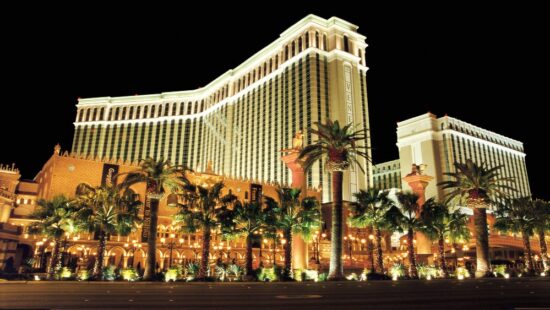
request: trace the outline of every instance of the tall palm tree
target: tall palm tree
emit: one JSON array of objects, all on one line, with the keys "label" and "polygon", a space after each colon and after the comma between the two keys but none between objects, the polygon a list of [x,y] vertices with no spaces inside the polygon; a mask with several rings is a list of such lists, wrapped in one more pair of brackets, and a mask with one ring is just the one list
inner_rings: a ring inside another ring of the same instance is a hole
[{"label": "tall palm tree", "polygon": [[176,222],[184,222],[184,229],[190,232],[196,232],[200,229],[203,233],[201,262],[197,279],[200,280],[205,280],[208,274],[211,236],[213,230],[223,229],[221,224],[227,224],[226,215],[230,206],[237,201],[237,197],[230,193],[222,197],[223,182],[219,182],[209,187],[203,187],[198,185],[188,184],[184,186],[182,194],[183,204],[178,204],[179,210],[175,217]]},{"label": "tall palm tree", "polygon": [[420,215],[422,222],[421,230],[429,236],[433,240],[437,240],[438,244],[440,265],[445,277],[448,277],[448,271],[446,265],[444,244],[445,246],[445,239],[449,239],[452,243],[469,240],[470,234],[468,227],[468,223],[469,219],[468,215],[460,212],[460,209],[457,209],[452,212],[446,204],[437,202],[431,197],[423,206]]},{"label": "tall palm tree", "polygon": [[527,197],[522,198],[509,199],[498,205],[498,207],[495,213],[496,217],[494,228],[500,231],[505,232],[521,233],[525,249],[525,260],[528,273],[534,273],[535,270],[530,242],[530,237],[534,232],[536,221],[536,215],[532,200]]},{"label": "tall palm tree", "polygon": [[407,236],[407,244],[409,263],[409,276],[412,278],[418,278],[416,260],[414,246],[414,231],[421,229],[421,221],[418,219],[420,208],[417,202],[419,197],[416,193],[410,192],[401,192],[397,194],[398,204],[391,207],[386,214],[386,218],[389,224],[396,230],[402,232],[406,232]]},{"label": "tall palm tree", "polygon": [[[358,193],[353,194],[356,198],[356,202],[351,204],[352,212],[352,217],[349,218],[350,226],[362,228],[368,227],[374,230],[376,238],[377,250],[377,262],[380,273],[384,273],[382,245],[382,239],[381,228],[387,227],[386,213],[392,205],[391,201],[388,197],[388,192],[373,188],[366,191],[361,189]],[[374,256],[372,252],[373,247],[370,238],[367,240],[368,244],[369,254],[373,271],[376,272],[374,261]]]},{"label": "tall palm tree", "polygon": [[53,279],[55,274],[61,267],[62,252],[60,250],[63,236],[76,232],[77,228],[74,219],[74,215],[77,211],[77,206],[73,204],[63,195],[58,195],[51,200],[39,199],[37,202],[38,207],[31,217],[38,220],[32,223],[29,229],[30,234],[43,235],[54,239],[54,245],[51,254],[51,258],[47,270],[47,279]]},{"label": "tall palm tree", "polygon": [[545,238],[545,232],[550,230],[550,202],[539,199],[534,200],[535,222],[535,231],[538,235],[541,252],[541,257],[543,264],[544,270],[550,269],[548,253]]},{"label": "tall palm tree", "polygon": [[237,237],[244,236],[246,240],[245,271],[245,275],[250,279],[254,277],[252,249],[254,234],[257,234],[264,230],[267,230],[275,224],[273,210],[267,205],[264,207],[261,203],[255,202],[247,203],[249,202],[242,203],[238,200],[234,205],[233,209],[229,213],[229,225],[222,225],[227,230],[223,233],[231,237]]},{"label": "tall palm tree", "polygon": [[491,204],[506,197],[505,190],[513,191],[514,189],[506,185],[506,182],[513,182],[514,178],[503,177],[500,171],[503,166],[496,166],[489,169],[485,163],[478,165],[469,159],[464,163],[454,162],[455,172],[443,173],[451,179],[437,184],[443,189],[449,191],[446,193],[448,202],[452,201],[458,204],[465,203],[467,207],[472,208],[474,215],[476,242],[476,258],[477,262],[476,273],[476,277],[483,277],[488,275],[490,265],[489,262],[489,249],[486,208]]},{"label": "tall palm tree", "polygon": [[320,214],[319,205],[316,199],[312,197],[307,197],[301,200],[300,199],[301,190],[293,188],[277,187],[278,203],[272,197],[266,197],[266,203],[270,209],[274,211],[274,218],[276,227],[282,230],[285,242],[284,246],[285,256],[285,264],[283,272],[283,280],[291,280],[292,268],[291,264],[292,256],[292,234],[300,234],[306,241],[310,239],[312,232],[320,226]]},{"label": "tall palm tree", "polygon": [[343,193],[342,189],[343,175],[343,171],[347,170],[351,164],[355,163],[357,167],[363,171],[363,166],[360,164],[359,157],[370,160],[365,142],[366,138],[366,130],[362,129],[354,131],[351,123],[341,127],[338,121],[333,121],[328,119],[326,124],[316,123],[318,129],[310,129],[311,133],[315,134],[319,138],[314,143],[304,147],[300,153],[299,158],[304,160],[304,166],[306,170],[310,168],[314,162],[326,158],[326,170],[332,173],[332,194],[333,200],[331,234],[331,250],[329,274],[328,280],[341,280],[345,279],[343,272],[342,254],[343,222]]},{"label": "tall palm tree", "polygon": [[79,184],[77,187],[77,197],[75,203],[82,206],[76,215],[79,226],[83,229],[91,233],[98,233],[98,247],[97,256],[94,267],[93,274],[96,279],[101,280],[103,275],[102,270],[105,258],[106,240],[113,234],[117,234],[121,236],[125,236],[136,230],[139,222],[139,215],[140,207],[142,203],[137,199],[137,195],[130,189],[122,189],[121,187],[105,185],[98,187],[92,187],[87,184]]},{"label": "tall palm tree", "polygon": [[[149,227],[148,238],[147,261],[144,274],[144,280],[151,280],[155,277],[157,232],[159,202],[166,193],[173,193],[178,191],[182,185],[189,183],[184,173],[189,170],[185,167],[171,164],[170,161],[162,159],[158,160],[149,157],[143,160],[140,164],[140,168],[132,172],[118,175],[117,178],[126,175],[121,185],[127,188],[135,184],[146,183],[146,197],[145,206],[150,205]],[[147,216],[143,220],[148,221]]]}]

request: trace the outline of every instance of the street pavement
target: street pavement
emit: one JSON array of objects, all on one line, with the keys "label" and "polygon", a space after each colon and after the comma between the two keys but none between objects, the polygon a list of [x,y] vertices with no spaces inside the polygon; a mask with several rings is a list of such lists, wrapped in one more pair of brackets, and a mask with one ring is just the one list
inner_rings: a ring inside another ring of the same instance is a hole
[{"label": "street pavement", "polygon": [[0,309],[263,309],[446,309],[539,309],[550,308],[550,278],[524,278],[508,279],[494,278],[492,279],[443,280],[393,281],[346,282],[258,283],[179,283],[115,282],[111,283],[89,282],[52,282],[40,281],[18,282],[0,282]]}]

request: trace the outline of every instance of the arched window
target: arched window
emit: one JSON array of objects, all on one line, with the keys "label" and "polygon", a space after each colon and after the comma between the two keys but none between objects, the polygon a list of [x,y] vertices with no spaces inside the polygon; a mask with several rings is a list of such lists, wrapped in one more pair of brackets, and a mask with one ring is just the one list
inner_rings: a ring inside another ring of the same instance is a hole
[{"label": "arched window", "polygon": [[291,52],[291,56],[292,58],[295,54],[295,43],[293,40],[292,45]]},{"label": "arched window", "polygon": [[300,37],[298,43],[299,41],[298,46],[298,52],[301,52],[302,50],[302,46],[303,42],[302,41],[302,37]]},{"label": "arched window", "polygon": [[319,34],[316,30],[315,35],[315,46],[316,48],[320,48]]},{"label": "arched window", "polygon": [[84,119],[85,119],[86,122],[90,120],[89,119],[91,114],[91,109],[87,109],[86,111],[86,115]]},{"label": "arched window", "polygon": [[155,117],[155,106],[152,106],[151,108],[151,112],[150,117],[153,118]]},{"label": "arched window", "polygon": [[350,51],[349,48],[349,40],[347,36],[344,36],[344,40],[343,38],[344,44],[344,50],[345,52],[349,52]]},{"label": "arched window", "polygon": [[121,118],[119,119],[124,120],[125,120],[126,114],[126,107],[122,108]]},{"label": "arched window", "polygon": [[272,65],[273,65],[272,59],[270,57],[269,64],[269,71],[268,69],[269,72],[267,73],[271,73],[272,69],[273,69]]},{"label": "arched window", "polygon": [[278,55],[276,55],[275,60],[275,69],[277,69],[279,64],[279,60]]},{"label": "arched window", "polygon": [[130,107],[129,110],[129,115],[128,119],[134,119],[133,111],[133,107]]},{"label": "arched window", "polygon": [[147,116],[148,111],[148,107],[146,106],[144,106],[143,113],[144,117],[142,118],[148,118],[148,114]]},{"label": "arched window", "polygon": [[306,32],[305,38],[306,44],[306,49],[309,48],[309,32]]},{"label": "arched window", "polygon": [[169,104],[167,104],[169,103],[165,104],[164,111],[164,116],[168,116],[169,110]]},{"label": "arched window", "polygon": [[183,115],[184,113],[184,103],[182,102],[178,103],[180,104],[180,108],[179,115]]},{"label": "arched window", "polygon": [[119,120],[119,116],[120,108],[117,107],[115,110],[114,120]]},{"label": "arched window", "polygon": [[93,111],[93,115],[91,121],[95,121],[97,116],[97,108],[94,108]]},{"label": "arched window", "polygon": [[137,119],[141,118],[140,114],[141,110],[141,108],[139,105],[136,109],[136,114],[135,118]]},{"label": "arched window", "polygon": [[323,50],[328,51],[328,46],[327,37],[325,33],[323,36]]},{"label": "arched window", "polygon": [[285,46],[285,54],[284,61],[288,60],[288,55],[289,57],[288,50],[288,46],[289,45]]},{"label": "arched window", "polygon": [[104,118],[104,108],[102,108],[104,107],[100,108],[99,116],[99,120],[101,120],[101,122]]},{"label": "arched window", "polygon": [[176,103],[172,103],[172,116],[176,115],[177,109],[177,105]]}]

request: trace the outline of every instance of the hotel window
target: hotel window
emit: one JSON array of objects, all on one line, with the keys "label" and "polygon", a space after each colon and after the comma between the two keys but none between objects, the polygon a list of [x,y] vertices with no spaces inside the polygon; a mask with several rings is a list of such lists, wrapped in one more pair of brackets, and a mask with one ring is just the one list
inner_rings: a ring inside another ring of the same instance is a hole
[{"label": "hotel window", "polygon": [[285,54],[284,61],[288,60],[288,46],[285,46]]},{"label": "hotel window", "polygon": [[141,110],[141,108],[139,105],[136,109],[136,113],[135,118],[137,119],[141,118],[140,114]]},{"label": "hotel window", "polygon": [[149,107],[145,106],[143,112],[144,118],[148,118],[147,111],[148,113],[148,108]]},{"label": "hotel window", "polygon": [[300,36],[298,43],[299,41],[298,46],[298,50],[300,53],[303,49],[302,50],[303,41],[302,43],[302,39]]},{"label": "hotel window", "polygon": [[320,48],[319,34],[316,30],[315,35],[315,46],[316,48]]},{"label": "hotel window", "polygon": [[164,116],[168,116],[169,112],[169,105],[168,103],[164,105]]},{"label": "hotel window", "polygon": [[172,103],[172,116],[175,116],[177,111],[177,105],[176,103]]},{"label": "hotel window", "polygon": [[116,108],[115,111],[114,120],[119,120],[119,112],[120,108]]},{"label": "hotel window", "polygon": [[104,108],[102,108],[104,107],[100,108],[99,116],[99,120],[103,121],[101,120],[103,120],[104,112]]},{"label": "hotel window", "polygon": [[133,111],[133,107],[130,107],[129,110],[129,115],[128,119],[134,119]]},{"label": "hotel window", "polygon": [[309,48],[309,32],[306,32],[305,38],[306,44],[306,49]]},{"label": "hotel window", "polygon": [[277,54],[275,57],[275,69],[277,69],[279,64],[279,59]]},{"label": "hotel window", "polygon": [[292,58],[295,54],[295,43],[293,40],[292,44],[291,52],[291,56]]},{"label": "hotel window", "polygon": [[323,49],[326,51],[328,51],[328,48],[327,37],[325,33],[323,36]]},{"label": "hotel window", "polygon": [[79,112],[78,117],[78,122],[81,122],[83,118],[84,110],[81,109]]},{"label": "hotel window", "polygon": [[127,118],[125,118],[126,116],[126,107],[122,108],[121,118],[119,119],[124,120]]},{"label": "hotel window", "polygon": [[343,38],[344,44],[344,50],[345,52],[349,52],[349,40],[347,36],[344,36],[344,40]]},{"label": "hotel window", "polygon": [[94,108],[93,111],[93,116],[91,120],[91,121],[95,121],[97,116],[97,108]]}]

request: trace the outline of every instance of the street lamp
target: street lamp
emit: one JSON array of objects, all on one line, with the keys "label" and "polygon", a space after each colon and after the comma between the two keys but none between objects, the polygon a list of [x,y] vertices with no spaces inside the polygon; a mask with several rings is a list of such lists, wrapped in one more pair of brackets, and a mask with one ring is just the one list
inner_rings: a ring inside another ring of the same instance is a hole
[{"label": "street lamp", "polygon": [[[176,244],[176,240],[175,239],[176,235],[173,233],[172,232],[169,236],[168,243],[167,245],[169,249],[169,268],[171,268],[172,264],[172,256],[174,245]],[[166,238],[162,237],[161,240],[161,242],[164,246],[166,242]],[[184,239],[180,239],[180,243],[182,243],[182,240]]]}]

